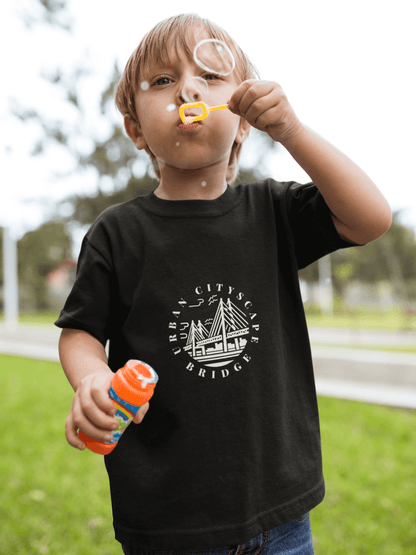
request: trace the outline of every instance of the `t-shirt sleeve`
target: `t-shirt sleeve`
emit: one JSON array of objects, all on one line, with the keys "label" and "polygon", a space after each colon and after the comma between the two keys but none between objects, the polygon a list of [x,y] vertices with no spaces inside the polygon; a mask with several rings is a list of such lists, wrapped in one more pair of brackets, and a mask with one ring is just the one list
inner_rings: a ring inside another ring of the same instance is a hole
[{"label": "t-shirt sleeve", "polygon": [[91,244],[87,235],[83,241],[79,257],[75,282],[58,319],[55,323],[56,327],[79,329],[89,333],[101,342],[104,346],[109,336],[109,327],[111,307],[113,272],[111,264],[98,249]]},{"label": "t-shirt sleeve", "polygon": [[279,193],[274,193],[276,217],[280,222],[286,220],[293,240],[296,258],[299,270],[303,268],[322,257],[339,249],[351,247],[357,245],[341,238],[337,231],[332,218],[331,212],[322,195],[314,183],[301,184],[293,182],[279,184],[275,183],[272,187]]}]

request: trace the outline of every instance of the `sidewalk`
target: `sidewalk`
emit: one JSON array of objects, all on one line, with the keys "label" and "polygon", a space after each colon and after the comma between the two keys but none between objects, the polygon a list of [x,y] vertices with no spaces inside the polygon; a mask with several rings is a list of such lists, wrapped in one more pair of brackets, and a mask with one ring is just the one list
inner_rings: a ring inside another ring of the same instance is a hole
[{"label": "sidewalk", "polygon": [[312,343],[312,350],[316,387],[318,393],[322,395],[362,401],[366,402],[412,409],[416,409],[416,354],[330,346],[325,347]]},{"label": "sidewalk", "polygon": [[15,329],[9,329],[2,323],[0,323],[0,353],[23,356],[31,358],[36,358],[54,361],[59,361],[58,348],[58,343],[61,330],[54,326],[30,324],[21,324]]},{"label": "sidewalk", "polygon": [[[416,409],[416,354],[349,348],[348,344],[416,345],[416,332],[380,332],[315,328],[310,330],[317,393],[322,395],[413,409]],[[52,325],[46,326],[22,324],[15,330],[8,329],[0,322],[0,353],[55,361],[59,361],[58,350],[58,341],[61,330]],[[359,336],[359,342],[355,339]]]}]

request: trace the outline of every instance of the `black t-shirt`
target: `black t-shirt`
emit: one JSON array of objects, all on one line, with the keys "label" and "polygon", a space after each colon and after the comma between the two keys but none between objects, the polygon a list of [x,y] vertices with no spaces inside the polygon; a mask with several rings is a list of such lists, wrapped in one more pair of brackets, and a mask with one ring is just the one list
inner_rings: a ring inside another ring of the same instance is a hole
[{"label": "black t-shirt", "polygon": [[314,508],[324,497],[318,412],[309,341],[297,275],[298,270],[332,251],[352,245],[339,237],[326,204],[314,184],[280,183],[270,180],[229,188],[217,200],[165,201],[151,193],[105,210],[88,231],[82,246],[75,283],[56,326],[85,330],[109,347],[109,365],[114,372],[130,359],[141,359],[155,368],[160,378],[143,424],[130,425],[105,463],[109,474],[116,539],[150,549],[194,549],[241,544],[263,531],[285,523]]}]

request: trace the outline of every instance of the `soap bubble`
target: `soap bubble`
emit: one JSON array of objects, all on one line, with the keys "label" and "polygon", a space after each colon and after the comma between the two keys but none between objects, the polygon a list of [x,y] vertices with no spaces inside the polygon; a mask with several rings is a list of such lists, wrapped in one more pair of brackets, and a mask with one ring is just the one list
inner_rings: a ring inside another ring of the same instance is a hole
[{"label": "soap bubble", "polygon": [[174,103],[172,103],[168,105],[166,109],[168,109],[166,110],[170,112],[174,110],[175,110],[176,106]]},{"label": "soap bubble", "polygon": [[150,87],[149,83],[147,81],[143,81],[140,85],[140,87],[143,91],[147,91]]},{"label": "soap bubble", "polygon": [[202,181],[201,186],[204,187],[208,184],[204,181]]},{"label": "soap bubble", "polygon": [[198,101],[205,101],[208,97],[209,93],[209,89],[207,81],[201,77],[191,77],[186,81],[182,90],[182,97],[186,103],[192,103]]},{"label": "soap bubble", "polygon": [[229,75],[235,69],[235,59],[229,47],[222,41],[215,39],[204,39],[197,44],[194,50],[194,60],[204,70],[217,74],[225,76]]}]

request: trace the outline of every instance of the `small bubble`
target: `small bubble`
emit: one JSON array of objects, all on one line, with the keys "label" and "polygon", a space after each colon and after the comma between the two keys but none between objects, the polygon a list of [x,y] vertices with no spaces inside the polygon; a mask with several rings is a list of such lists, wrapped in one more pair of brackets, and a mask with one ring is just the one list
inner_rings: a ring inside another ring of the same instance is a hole
[{"label": "small bubble", "polygon": [[202,187],[204,187],[208,184],[204,181],[201,183]]},{"label": "small bubble", "polygon": [[147,81],[143,81],[140,86],[140,87],[143,91],[147,91],[150,87],[149,83]]},{"label": "small bubble", "polygon": [[172,103],[173,104],[169,104],[166,109],[168,109],[166,110],[170,112],[174,110],[175,110],[176,106],[176,105]]},{"label": "small bubble", "polygon": [[180,142],[177,142],[176,145],[178,148],[180,146]]},{"label": "small bubble", "polygon": [[190,78],[186,81],[182,90],[182,95],[186,103],[192,103],[199,100],[207,100],[209,96],[209,89],[208,84],[206,80],[200,77],[196,76]]}]

